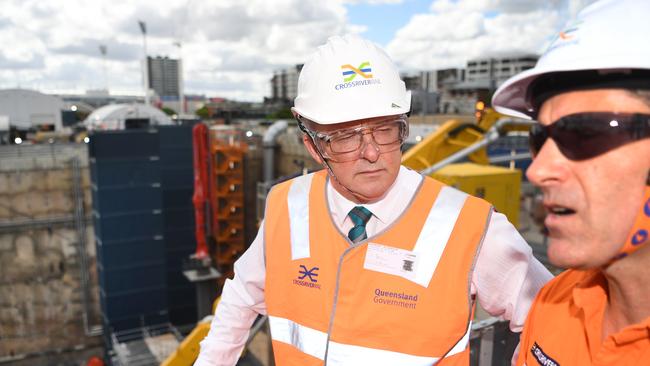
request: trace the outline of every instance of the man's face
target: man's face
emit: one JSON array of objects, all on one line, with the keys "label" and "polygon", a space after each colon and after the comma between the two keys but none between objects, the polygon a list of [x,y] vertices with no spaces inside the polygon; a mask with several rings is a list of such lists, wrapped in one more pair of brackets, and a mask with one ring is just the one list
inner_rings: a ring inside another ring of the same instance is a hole
[{"label": "man's face", "polygon": [[[628,235],[641,204],[650,166],[650,138],[629,143],[589,159],[578,161],[569,160],[560,151],[555,141],[549,138],[538,153],[527,173],[529,180],[542,189],[544,206],[547,212],[545,224],[549,232],[548,258],[555,266],[575,268],[592,268],[606,264],[621,248]],[[605,89],[562,93],[549,99],[541,107],[538,120],[543,125],[548,125],[567,115],[584,112],[650,113],[650,106],[641,99],[623,90]]]},{"label": "man's face", "polygon": [[[327,161],[335,177],[331,181],[334,188],[345,197],[356,203],[370,203],[375,202],[382,198],[394,182],[398,174],[401,162],[401,151],[398,147],[388,152],[381,152],[379,147],[373,139],[373,135],[369,133],[363,133],[362,142],[357,158],[350,161],[337,162],[332,159]],[[385,117],[380,117],[331,125],[308,124],[308,128],[315,132],[325,134],[331,134],[338,131],[363,127],[370,127],[377,126],[380,121],[385,120]],[[313,158],[319,163],[324,164],[309,136],[303,136],[303,142]]]}]

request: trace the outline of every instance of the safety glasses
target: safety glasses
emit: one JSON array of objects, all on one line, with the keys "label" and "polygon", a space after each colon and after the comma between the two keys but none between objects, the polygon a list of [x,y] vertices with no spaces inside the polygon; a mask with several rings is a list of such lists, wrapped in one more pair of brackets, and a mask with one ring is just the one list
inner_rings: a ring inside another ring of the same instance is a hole
[{"label": "safety glasses", "polygon": [[537,155],[548,138],[553,139],[564,156],[571,160],[586,160],[597,156],[630,142],[650,137],[650,114],[596,112],[571,114],[561,118],[553,123],[545,126],[537,124],[532,127],[530,133],[530,147],[533,158]]},{"label": "safety glasses", "polygon": [[380,154],[394,151],[399,149],[408,135],[408,124],[405,116],[394,116],[386,119],[354,128],[344,129],[327,133],[311,131],[302,126],[301,129],[309,135],[324,158],[329,159],[335,162],[343,162],[352,161],[360,158],[365,145],[363,136],[369,133],[372,137],[372,143]]}]

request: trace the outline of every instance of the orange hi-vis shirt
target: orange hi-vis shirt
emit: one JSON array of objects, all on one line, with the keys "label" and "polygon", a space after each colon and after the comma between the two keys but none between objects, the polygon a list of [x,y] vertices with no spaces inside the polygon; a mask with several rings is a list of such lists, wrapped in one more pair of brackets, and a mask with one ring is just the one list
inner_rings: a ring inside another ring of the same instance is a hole
[{"label": "orange hi-vis shirt", "polygon": [[602,342],[602,324],[604,313],[608,300],[607,281],[599,269],[583,270],[571,270],[566,271],[545,285],[540,291],[530,310],[521,338],[520,350],[517,365],[535,366],[540,365],[548,366],[587,365],[650,365],[650,317],[641,323],[629,326],[614,334],[610,335]]},{"label": "orange hi-vis shirt", "polygon": [[385,230],[354,245],[333,223],[328,207],[326,193],[327,173],[321,172],[302,176],[274,187],[268,196],[264,227],[266,270],[265,296],[276,364],[308,366],[313,365],[469,365],[469,337],[474,304],[470,294],[470,283],[474,262],[486,231],[492,210],[488,203],[428,178],[424,179],[403,215]]}]

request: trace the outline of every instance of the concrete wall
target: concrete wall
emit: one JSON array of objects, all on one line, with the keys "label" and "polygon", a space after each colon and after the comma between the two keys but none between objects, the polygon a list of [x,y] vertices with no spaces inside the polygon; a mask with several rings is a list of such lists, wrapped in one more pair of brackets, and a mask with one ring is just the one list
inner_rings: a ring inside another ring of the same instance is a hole
[{"label": "concrete wall", "polygon": [[[89,335],[92,326],[100,324],[100,316],[95,261],[94,235],[91,222],[78,219],[91,213],[90,186],[86,145],[38,145],[0,146],[0,362],[19,358],[58,354],[63,352],[94,347],[101,343],[101,337]],[[83,202],[74,200],[75,177],[82,193],[79,197]],[[75,158],[79,163],[78,176],[74,175],[71,162]],[[83,209],[75,222],[75,205],[78,201]],[[88,286],[84,287],[83,275],[87,280]],[[47,356],[48,361],[57,357]]]}]

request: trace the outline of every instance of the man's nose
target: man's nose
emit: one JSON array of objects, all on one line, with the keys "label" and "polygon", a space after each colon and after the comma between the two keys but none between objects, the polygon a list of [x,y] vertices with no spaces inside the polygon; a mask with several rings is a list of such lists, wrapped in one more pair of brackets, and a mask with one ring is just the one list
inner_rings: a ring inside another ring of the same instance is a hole
[{"label": "man's nose", "polygon": [[540,149],[527,170],[526,175],[529,181],[535,185],[541,187],[564,180],[568,172],[568,167],[571,161],[565,157],[559,149],[555,141],[549,138]]},{"label": "man's nose", "polygon": [[380,154],[379,146],[375,142],[371,131],[367,131],[362,134],[361,157],[371,162],[375,162],[378,158]]}]

